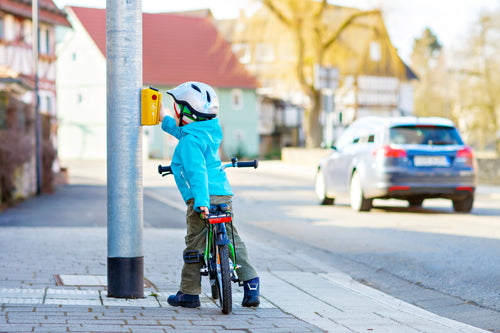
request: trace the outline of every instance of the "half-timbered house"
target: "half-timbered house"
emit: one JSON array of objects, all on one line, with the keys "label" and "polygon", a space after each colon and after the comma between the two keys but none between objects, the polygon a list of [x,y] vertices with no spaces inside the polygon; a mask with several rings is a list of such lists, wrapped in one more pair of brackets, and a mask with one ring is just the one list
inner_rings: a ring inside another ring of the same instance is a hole
[{"label": "half-timbered house", "polygon": [[[57,133],[55,72],[56,58],[55,54],[56,34],[56,26],[70,26],[65,14],[59,10],[52,0],[38,0],[38,49],[33,44],[35,27],[32,18],[33,9],[31,0],[0,0],[0,158],[0,184],[1,194],[0,203],[28,196],[36,191],[36,145],[34,121],[38,95],[38,109],[41,115],[42,131],[42,155],[39,161],[44,164],[45,177],[42,181],[42,186],[49,189],[52,185],[52,172],[57,154]],[[38,61],[38,67],[34,66]]]}]

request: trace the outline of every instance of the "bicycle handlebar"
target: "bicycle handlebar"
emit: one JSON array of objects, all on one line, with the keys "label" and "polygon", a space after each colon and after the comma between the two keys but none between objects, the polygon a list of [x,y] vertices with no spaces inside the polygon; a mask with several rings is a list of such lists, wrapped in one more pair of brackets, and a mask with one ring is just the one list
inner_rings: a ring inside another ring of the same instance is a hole
[{"label": "bicycle handlebar", "polygon": [[[226,164],[221,167],[223,169],[230,167],[239,167],[237,168],[246,167],[252,167],[256,169],[258,166],[258,161],[256,160],[251,161],[239,162],[237,158],[233,157],[231,160],[231,163]],[[158,165],[158,173],[163,176],[167,175],[172,174],[171,166],[166,166]]]},{"label": "bicycle handlebar", "polygon": [[165,176],[169,174],[172,174],[171,166],[166,166],[158,165],[158,173],[163,176]]},{"label": "bicycle handlebar", "polygon": [[235,157],[234,156],[231,160],[231,163],[226,164],[221,167],[224,169],[228,167],[239,167],[237,168],[244,167],[252,167],[256,169],[258,166],[258,161],[256,160],[245,162],[239,162],[237,158]]}]

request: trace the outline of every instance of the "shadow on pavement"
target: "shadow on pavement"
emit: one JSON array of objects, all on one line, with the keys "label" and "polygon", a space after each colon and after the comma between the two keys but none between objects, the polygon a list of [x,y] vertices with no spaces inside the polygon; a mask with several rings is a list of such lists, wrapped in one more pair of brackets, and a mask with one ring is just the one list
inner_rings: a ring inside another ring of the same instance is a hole
[{"label": "shadow on pavement", "polygon": [[[51,194],[45,194],[33,197],[12,207],[0,212],[0,226],[47,227],[107,227],[107,195],[106,186],[98,185],[64,185],[59,187]],[[185,213],[176,210],[166,204],[149,197],[144,197],[144,226],[159,228],[185,228]]]}]

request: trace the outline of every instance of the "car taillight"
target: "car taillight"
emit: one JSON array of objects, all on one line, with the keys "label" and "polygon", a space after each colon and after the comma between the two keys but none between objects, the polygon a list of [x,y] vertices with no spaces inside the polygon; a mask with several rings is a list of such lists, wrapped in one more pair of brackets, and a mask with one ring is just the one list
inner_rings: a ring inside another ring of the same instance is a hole
[{"label": "car taillight", "polygon": [[472,187],[461,186],[457,186],[456,189],[458,191],[462,191],[473,192],[474,190],[474,188]]},{"label": "car taillight", "polygon": [[373,155],[378,156],[393,158],[400,158],[407,157],[407,152],[403,149],[395,148],[389,145],[387,145],[378,149],[373,152]]},{"label": "car taillight", "polygon": [[465,148],[458,150],[456,156],[456,162],[466,164],[467,166],[474,167],[475,165],[474,155],[472,149],[469,147],[465,147]]},{"label": "car taillight", "polygon": [[457,152],[457,158],[462,158],[473,159],[473,153],[470,147],[466,147],[458,151]]},{"label": "car taillight", "polygon": [[389,188],[389,192],[396,191],[408,191],[410,190],[410,186],[398,185],[394,185],[396,186],[392,186]]}]

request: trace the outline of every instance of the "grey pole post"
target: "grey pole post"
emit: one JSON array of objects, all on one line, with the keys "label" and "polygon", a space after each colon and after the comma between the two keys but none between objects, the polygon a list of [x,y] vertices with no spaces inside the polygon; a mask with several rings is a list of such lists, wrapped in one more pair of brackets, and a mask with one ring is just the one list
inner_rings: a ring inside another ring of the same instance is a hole
[{"label": "grey pole post", "polygon": [[143,196],[142,163],[142,135],[140,106],[142,79],[142,0],[106,0],[106,39],[107,87],[107,157],[108,239],[108,296],[122,298],[144,298],[143,234]]},{"label": "grey pole post", "polygon": [[39,7],[38,0],[32,0],[32,40],[33,62],[34,86],[34,96],[35,118],[35,131],[36,153],[36,194],[40,195],[42,191],[43,168],[42,167],[42,130],[40,109],[39,88]]}]

